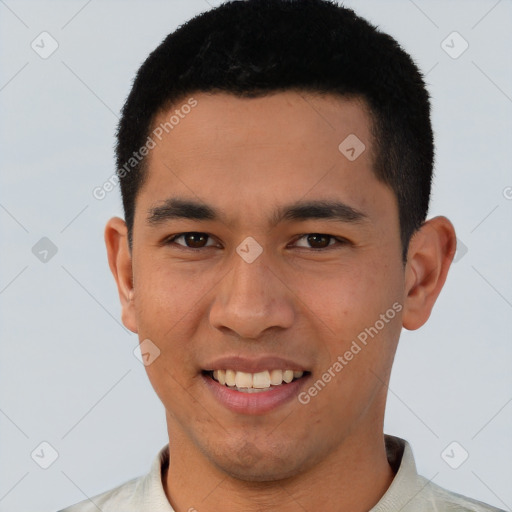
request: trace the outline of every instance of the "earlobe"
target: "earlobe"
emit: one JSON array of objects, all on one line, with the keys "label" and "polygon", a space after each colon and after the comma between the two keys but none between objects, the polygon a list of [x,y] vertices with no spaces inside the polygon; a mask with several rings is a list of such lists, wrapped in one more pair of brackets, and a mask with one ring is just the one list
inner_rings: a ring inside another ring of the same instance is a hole
[{"label": "earlobe", "polygon": [[410,242],[405,273],[404,312],[402,317],[403,325],[406,329],[415,330],[422,326],[428,319],[439,294],[445,282],[449,268],[455,254],[456,246],[456,239],[454,227],[446,217],[439,216],[426,221],[419,230],[415,233]]},{"label": "earlobe", "polygon": [[108,258],[109,266],[116,282],[122,309],[122,321],[125,326],[134,333],[138,332],[136,318],[134,301],[135,293],[133,285],[133,280],[132,259],[128,245],[127,225],[121,218],[113,217],[107,222],[104,235]]}]

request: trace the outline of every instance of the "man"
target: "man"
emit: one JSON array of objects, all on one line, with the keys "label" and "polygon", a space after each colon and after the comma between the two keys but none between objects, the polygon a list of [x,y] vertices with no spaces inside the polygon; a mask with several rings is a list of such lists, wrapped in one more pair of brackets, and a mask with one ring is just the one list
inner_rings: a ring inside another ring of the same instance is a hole
[{"label": "man", "polygon": [[109,263],[118,287],[124,325],[139,336],[149,379],[166,409],[169,444],[160,451],[149,474],[69,508],[65,512],[90,511],[296,511],[488,511],[497,509],[443,489],[417,475],[411,448],[405,440],[382,433],[387,386],[401,328],[415,330],[425,323],[444,284],[456,247],[454,228],[445,216],[427,220],[434,153],[428,94],[418,68],[397,43],[349,10],[324,0],[233,1],[198,16],[170,34],[142,65],[124,107],[118,131],[117,160],[125,217],[109,220],[105,232]]}]

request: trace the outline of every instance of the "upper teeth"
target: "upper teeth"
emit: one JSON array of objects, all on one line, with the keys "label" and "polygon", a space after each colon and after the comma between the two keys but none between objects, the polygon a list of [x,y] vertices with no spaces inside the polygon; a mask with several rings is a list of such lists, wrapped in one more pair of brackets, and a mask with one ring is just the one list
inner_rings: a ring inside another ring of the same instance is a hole
[{"label": "upper teeth", "polygon": [[213,378],[223,385],[232,386],[239,388],[252,388],[261,389],[268,388],[272,385],[276,386],[280,385],[284,382],[289,383],[295,378],[299,378],[303,376],[304,371],[282,370],[278,370],[264,371],[256,373],[250,373],[231,370],[213,370]]}]

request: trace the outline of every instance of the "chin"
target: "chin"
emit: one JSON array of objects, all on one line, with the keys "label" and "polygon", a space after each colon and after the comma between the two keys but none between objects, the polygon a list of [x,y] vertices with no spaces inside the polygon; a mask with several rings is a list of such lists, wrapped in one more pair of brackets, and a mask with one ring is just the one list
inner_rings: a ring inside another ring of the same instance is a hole
[{"label": "chin", "polygon": [[224,473],[228,474],[231,478],[249,483],[260,483],[280,481],[293,477],[299,473],[302,470],[298,468],[291,468],[289,463],[282,463],[279,468],[274,465],[271,466],[262,462],[262,463],[252,467],[248,466],[236,466],[231,465],[226,467],[220,466],[219,467]]},{"label": "chin", "polygon": [[306,470],[304,461],[297,459],[297,448],[293,449],[288,454],[283,453],[277,454],[270,447],[265,450],[259,448],[250,442],[246,442],[239,450],[231,450],[211,459],[214,464],[223,472],[227,474],[232,478],[250,483],[267,482],[277,481],[292,477]]}]

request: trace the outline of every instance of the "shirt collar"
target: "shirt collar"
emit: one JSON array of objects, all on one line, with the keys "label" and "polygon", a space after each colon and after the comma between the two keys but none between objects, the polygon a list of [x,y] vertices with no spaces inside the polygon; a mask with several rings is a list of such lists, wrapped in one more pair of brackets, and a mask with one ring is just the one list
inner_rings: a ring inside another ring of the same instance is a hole
[{"label": "shirt collar", "polygon": [[[385,434],[385,443],[388,461],[395,474],[393,481],[383,496],[369,512],[390,512],[402,509],[420,492],[425,485],[419,477],[417,471],[411,447],[407,441],[398,437]],[[147,499],[152,508],[164,512],[175,512],[169,503],[165,493],[162,481],[164,475],[169,464],[169,447],[167,443],[159,452],[152,465],[150,472],[141,481],[142,493]]]},{"label": "shirt collar", "polygon": [[385,443],[388,461],[390,465],[395,472],[395,476],[391,484],[379,501],[369,512],[388,512],[402,510],[422,489],[424,485],[418,474],[412,450],[408,442],[401,438],[389,435],[385,435]]}]

